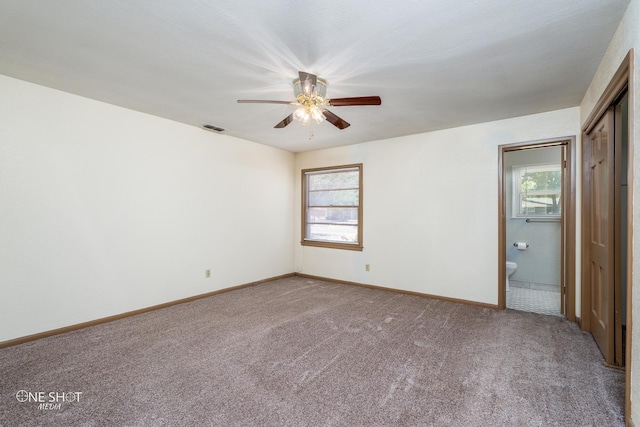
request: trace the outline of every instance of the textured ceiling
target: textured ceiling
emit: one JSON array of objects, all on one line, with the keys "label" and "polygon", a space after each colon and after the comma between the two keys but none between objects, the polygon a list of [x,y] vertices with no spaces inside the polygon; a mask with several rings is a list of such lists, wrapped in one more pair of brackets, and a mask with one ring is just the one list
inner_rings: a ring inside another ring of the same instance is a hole
[{"label": "textured ceiling", "polygon": [[[471,0],[456,2],[437,0],[373,1],[369,0],[277,1],[240,0],[172,1],[0,0],[0,73],[17,78],[199,127],[207,123],[221,127],[230,135],[296,152],[389,138],[575,106],[579,104],[627,6],[629,0]],[[331,110],[352,125],[341,131],[326,122],[313,127],[313,140],[309,140],[310,128],[295,122],[280,130],[272,127],[293,111],[293,106],[268,104],[236,104],[237,99],[293,100],[292,82],[300,69],[327,79],[329,98],[380,95],[382,106],[336,107]]]}]

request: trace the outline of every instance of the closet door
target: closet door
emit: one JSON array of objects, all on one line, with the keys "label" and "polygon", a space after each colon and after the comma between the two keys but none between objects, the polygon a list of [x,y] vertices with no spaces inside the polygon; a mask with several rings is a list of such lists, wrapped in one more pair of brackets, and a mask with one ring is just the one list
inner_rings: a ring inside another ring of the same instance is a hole
[{"label": "closet door", "polygon": [[591,286],[590,330],[607,363],[614,363],[614,246],[615,242],[614,227],[615,223],[614,208],[615,183],[614,176],[614,108],[610,108],[589,135],[590,149],[589,174],[589,265],[588,273]]}]

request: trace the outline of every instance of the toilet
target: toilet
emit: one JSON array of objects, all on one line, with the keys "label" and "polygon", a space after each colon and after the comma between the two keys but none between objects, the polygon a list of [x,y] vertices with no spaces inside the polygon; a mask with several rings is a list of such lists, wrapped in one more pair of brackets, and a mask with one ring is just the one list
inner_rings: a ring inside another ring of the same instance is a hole
[{"label": "toilet", "polygon": [[506,261],[506,291],[510,291],[509,277],[514,274],[517,268],[517,263],[509,261]]}]

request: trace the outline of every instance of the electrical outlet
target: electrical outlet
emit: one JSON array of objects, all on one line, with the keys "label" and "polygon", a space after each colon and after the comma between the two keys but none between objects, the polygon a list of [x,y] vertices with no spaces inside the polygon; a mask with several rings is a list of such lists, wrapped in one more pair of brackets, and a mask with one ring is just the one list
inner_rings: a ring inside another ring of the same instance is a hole
[{"label": "electrical outlet", "polygon": [[365,264],[365,271],[370,271],[370,264]]},{"label": "electrical outlet", "polygon": [[210,278],[211,274],[211,270],[210,269],[206,269],[205,272],[205,278]]}]

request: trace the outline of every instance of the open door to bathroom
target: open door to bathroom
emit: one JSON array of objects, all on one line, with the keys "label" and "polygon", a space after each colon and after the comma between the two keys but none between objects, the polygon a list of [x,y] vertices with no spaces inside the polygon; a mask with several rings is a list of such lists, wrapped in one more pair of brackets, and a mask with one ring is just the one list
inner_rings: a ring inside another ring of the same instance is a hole
[{"label": "open door to bathroom", "polygon": [[[546,140],[516,143],[500,146],[499,171],[499,276],[498,305],[502,308],[507,307],[546,314],[561,315],[572,321],[576,320],[575,303],[575,206],[576,202],[575,187],[575,150],[576,138],[572,136]],[[507,260],[518,262],[518,256],[522,263],[521,277],[514,276],[516,295],[512,292],[507,293],[504,285],[506,277],[505,265]],[[512,246],[522,236],[528,236],[533,244],[527,252],[517,253]],[[513,190],[542,183],[523,196]],[[521,205],[527,213],[514,212],[514,207]],[[516,181],[519,173],[528,180]],[[522,292],[520,286],[524,286],[527,292]]]}]

